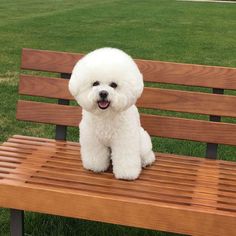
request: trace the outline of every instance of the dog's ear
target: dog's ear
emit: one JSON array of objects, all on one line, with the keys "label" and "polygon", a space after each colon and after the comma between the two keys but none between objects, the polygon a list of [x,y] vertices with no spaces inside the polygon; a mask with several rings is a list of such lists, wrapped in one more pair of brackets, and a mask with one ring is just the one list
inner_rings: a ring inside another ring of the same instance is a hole
[{"label": "dog's ear", "polygon": [[71,76],[69,81],[68,88],[72,96],[76,97],[77,96],[79,91],[78,78],[78,68],[79,70],[78,66],[79,64],[77,61],[77,63],[73,69],[72,72]]},{"label": "dog's ear", "polygon": [[140,71],[140,81],[141,79],[140,88],[140,97],[142,92],[143,92],[144,86],[144,84],[143,75]]},{"label": "dog's ear", "polygon": [[136,87],[135,93],[136,91],[136,96],[138,99],[141,95],[143,91],[144,87],[143,76],[141,72],[139,72],[137,79],[138,83],[137,81],[136,85],[135,89]]},{"label": "dog's ear", "polygon": [[73,75],[72,73],[70,80],[69,81],[68,88],[70,92],[73,97],[77,97],[76,96],[78,92],[78,89],[76,84],[76,80],[74,76]]}]

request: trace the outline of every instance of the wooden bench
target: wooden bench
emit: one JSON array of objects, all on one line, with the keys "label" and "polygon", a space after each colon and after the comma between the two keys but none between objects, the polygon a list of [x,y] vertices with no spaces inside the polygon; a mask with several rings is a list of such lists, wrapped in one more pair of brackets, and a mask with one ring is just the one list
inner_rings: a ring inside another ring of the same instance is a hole
[{"label": "wooden bench", "polygon": [[217,144],[236,145],[236,124],[220,122],[220,117],[236,117],[236,97],[231,95],[224,95],[224,89],[236,90],[236,68],[231,68],[181,64],[156,61],[136,60],[146,82],[173,84],[213,88],[213,93],[195,92],[146,87],[142,96],[138,103],[138,107],[209,115],[210,121],[171,117],[156,115],[141,114],[141,122],[145,129],[153,136],[196,141],[207,143],[206,158],[201,158],[162,153],[158,153],[158,159],[154,165],[145,169],[138,180],[129,182],[115,179],[111,172],[96,174],[83,169],[79,155],[80,151],[80,143],[65,141],[67,126],[78,126],[81,116],[81,109],[77,106],[69,106],[69,100],[73,99],[67,90],[68,80],[74,64],[83,56],[79,54],[37,50],[23,49],[21,69],[60,73],[62,78],[52,78],[30,75],[20,75],[19,94],[59,99],[57,104],[18,100],[16,119],[56,125],[56,134],[55,139],[41,138],[15,135],[2,144],[0,148],[0,207],[11,208],[11,235],[23,235],[23,211],[31,211],[105,222],[129,226],[194,235],[236,235],[236,163],[217,159]]}]

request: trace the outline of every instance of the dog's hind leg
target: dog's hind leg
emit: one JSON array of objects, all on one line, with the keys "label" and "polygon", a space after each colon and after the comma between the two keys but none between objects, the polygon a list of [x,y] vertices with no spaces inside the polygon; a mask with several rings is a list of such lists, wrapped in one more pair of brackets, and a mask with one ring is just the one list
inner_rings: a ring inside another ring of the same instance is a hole
[{"label": "dog's hind leg", "polygon": [[142,167],[145,167],[152,164],[155,160],[155,155],[153,151],[152,150],[152,144],[151,139],[148,133],[141,127],[140,130],[140,149],[141,155]]}]

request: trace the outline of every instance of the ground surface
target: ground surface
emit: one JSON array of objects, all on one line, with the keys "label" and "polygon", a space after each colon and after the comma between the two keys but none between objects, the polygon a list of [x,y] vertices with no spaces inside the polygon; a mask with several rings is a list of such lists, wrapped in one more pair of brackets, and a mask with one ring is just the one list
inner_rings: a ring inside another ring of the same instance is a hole
[{"label": "ground surface", "polygon": [[[236,67],[236,27],[235,4],[219,4],[205,3],[149,0],[145,1],[86,0],[82,1],[72,0],[63,1],[57,0],[40,1],[36,0],[32,3],[30,0],[12,1],[1,0],[0,5],[0,105],[0,142],[4,141],[13,134],[22,134],[53,138],[54,127],[15,121],[15,105],[18,98],[17,91],[17,86],[21,48],[26,47],[31,48],[80,52],[87,52],[93,49],[105,46],[109,46],[121,48],[136,58],[141,58],[180,62],[229,66]],[[118,235],[173,235],[167,233],[163,233],[79,220],[48,216],[39,214],[27,213],[26,218],[26,235]],[[177,141],[166,139],[153,139],[155,150],[189,155],[204,156],[205,145],[193,142]],[[0,210],[0,236],[9,235],[8,210]],[[220,146],[220,158],[224,157],[231,160],[236,160],[236,149],[231,147]],[[78,129],[69,128],[69,140],[78,140]],[[175,115],[206,119],[208,117],[177,114]],[[234,122],[231,118],[227,120]]]}]

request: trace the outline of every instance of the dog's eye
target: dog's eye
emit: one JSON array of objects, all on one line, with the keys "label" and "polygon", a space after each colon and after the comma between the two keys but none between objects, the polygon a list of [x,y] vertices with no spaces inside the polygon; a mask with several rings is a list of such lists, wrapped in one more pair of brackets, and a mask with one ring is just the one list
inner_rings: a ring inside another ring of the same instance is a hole
[{"label": "dog's eye", "polygon": [[98,86],[100,84],[97,80],[96,82],[94,82],[92,86]]},{"label": "dog's eye", "polygon": [[116,88],[118,85],[114,82],[113,82],[109,85],[113,88]]}]

